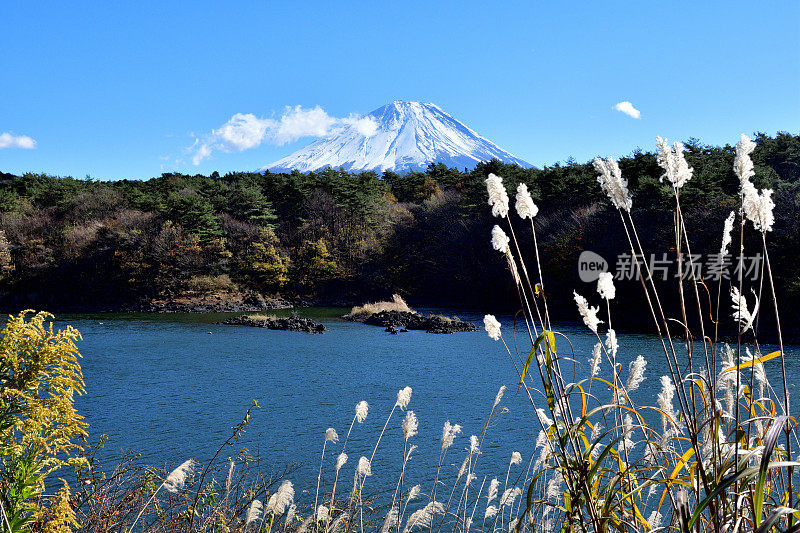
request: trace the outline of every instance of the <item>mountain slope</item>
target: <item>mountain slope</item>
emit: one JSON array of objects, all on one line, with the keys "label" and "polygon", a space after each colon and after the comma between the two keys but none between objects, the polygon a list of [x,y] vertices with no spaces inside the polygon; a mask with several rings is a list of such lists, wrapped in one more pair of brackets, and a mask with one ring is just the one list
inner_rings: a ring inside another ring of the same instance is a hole
[{"label": "mountain slope", "polygon": [[379,108],[365,116],[358,124],[351,124],[331,136],[317,140],[306,147],[264,168],[275,172],[297,170],[302,172],[315,170],[329,166],[351,171],[374,170],[378,171],[391,170],[398,172],[424,169],[431,163],[443,163],[449,167],[472,168],[479,162],[494,159],[527,167],[531,165],[498,147],[431,103],[396,101]]}]

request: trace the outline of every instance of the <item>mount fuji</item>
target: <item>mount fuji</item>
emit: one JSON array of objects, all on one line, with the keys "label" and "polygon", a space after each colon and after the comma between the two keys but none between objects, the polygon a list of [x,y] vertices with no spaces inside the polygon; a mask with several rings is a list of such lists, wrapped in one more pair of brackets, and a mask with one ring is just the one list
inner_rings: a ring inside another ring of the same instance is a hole
[{"label": "mount fuji", "polygon": [[358,120],[347,125],[330,136],[317,140],[306,147],[261,169],[276,172],[296,170],[303,172],[329,167],[351,171],[375,170],[380,172],[387,170],[402,172],[413,170],[424,170],[431,163],[442,163],[450,167],[463,168],[472,168],[479,162],[495,159],[528,168],[532,165],[509,153],[478,134],[434,104],[404,101],[396,101],[379,108]]}]

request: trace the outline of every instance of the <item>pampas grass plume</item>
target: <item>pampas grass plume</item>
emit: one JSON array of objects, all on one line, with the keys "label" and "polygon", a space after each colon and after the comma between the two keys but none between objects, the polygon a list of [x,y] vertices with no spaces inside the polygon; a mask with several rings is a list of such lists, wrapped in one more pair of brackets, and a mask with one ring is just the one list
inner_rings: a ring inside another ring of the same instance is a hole
[{"label": "pampas grass plume", "polygon": [[195,462],[194,460],[190,459],[180,465],[171,472],[166,479],[163,486],[168,491],[172,493],[176,493],[181,490],[184,486],[187,478],[193,475]]},{"label": "pampas grass plume", "polygon": [[356,405],[355,412],[355,416],[358,422],[361,423],[367,418],[369,406],[367,402],[362,400]]},{"label": "pampas grass plume", "polygon": [[506,390],[506,386],[504,385],[500,387],[496,396],[493,404],[493,408],[498,406],[502,399]]},{"label": "pampas grass plume", "polygon": [[510,239],[505,233],[499,226],[495,225],[491,232],[491,243],[493,248],[499,252],[504,254],[509,253],[510,249],[509,247]]},{"label": "pampas grass plume", "polygon": [[257,499],[254,499],[251,504],[248,510],[246,518],[246,524],[248,525],[260,518],[263,512],[263,506],[261,501]]},{"label": "pampas grass plume", "polygon": [[527,218],[532,219],[538,214],[538,208],[532,199],[525,183],[520,183],[517,188],[516,203],[516,210],[519,216],[523,219]]},{"label": "pampas grass plume", "polygon": [[371,464],[369,459],[363,456],[359,460],[357,468],[357,473],[366,477],[372,475],[371,468]]},{"label": "pampas grass plume", "polygon": [[404,411],[410,401],[412,394],[412,388],[407,386],[402,389],[398,391],[397,396],[396,405]]},{"label": "pampas grass plume", "polygon": [[494,340],[499,340],[501,336],[501,326],[500,322],[496,319],[494,315],[486,314],[484,318],[485,329],[490,337]]},{"label": "pampas grass plume", "polygon": [[338,442],[339,440],[338,434],[334,428],[328,428],[326,431],[325,437],[325,441],[328,442]]},{"label": "pampas grass plume", "polygon": [[627,385],[628,393],[636,390],[645,379],[644,374],[647,362],[643,356],[639,355],[636,359],[629,364],[629,375]]},{"label": "pampas grass plume", "polygon": [[509,208],[509,197],[500,177],[494,174],[489,174],[488,178],[485,180],[488,194],[488,203],[492,208],[492,216],[503,218],[507,216]]},{"label": "pampas grass plume", "polygon": [[462,428],[459,424],[451,425],[448,419],[444,425],[441,440],[441,447],[443,450],[449,448],[454,442],[456,436],[461,432]]},{"label": "pampas grass plume", "polygon": [[410,437],[415,436],[418,432],[418,420],[413,410],[408,410],[402,424],[402,427],[404,435],[404,440],[408,440]]}]

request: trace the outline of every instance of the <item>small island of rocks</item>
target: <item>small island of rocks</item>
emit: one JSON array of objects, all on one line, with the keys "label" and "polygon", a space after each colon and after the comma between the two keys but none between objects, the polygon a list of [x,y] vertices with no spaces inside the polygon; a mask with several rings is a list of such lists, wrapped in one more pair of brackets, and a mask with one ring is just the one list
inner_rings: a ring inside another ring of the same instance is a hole
[{"label": "small island of rocks", "polygon": [[234,316],[225,320],[220,324],[231,325],[238,325],[267,328],[274,330],[279,330],[301,332],[320,334],[325,332],[325,326],[309,318],[301,317],[294,315],[287,317],[277,317],[273,315],[250,314]]},{"label": "small island of rocks", "polygon": [[462,321],[459,317],[447,317],[443,315],[435,314],[424,315],[411,309],[399,295],[394,295],[392,301],[369,303],[362,306],[354,307],[351,312],[343,317],[347,320],[361,322],[365,324],[385,327],[387,332],[395,334],[410,330],[422,330],[427,332],[440,334],[473,331],[478,330],[474,323]]}]

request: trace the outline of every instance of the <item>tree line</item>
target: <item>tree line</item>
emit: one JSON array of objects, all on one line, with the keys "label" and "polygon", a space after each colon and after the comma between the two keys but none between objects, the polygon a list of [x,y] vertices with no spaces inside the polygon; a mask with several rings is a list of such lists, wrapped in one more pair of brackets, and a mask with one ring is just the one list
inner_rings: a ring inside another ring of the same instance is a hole
[{"label": "tree line", "polygon": [[[484,180],[490,172],[502,176],[512,199],[518,183],[526,183],[540,209],[536,222],[547,294],[557,295],[554,301],[567,302],[573,288],[581,288],[576,259],[582,250],[592,250],[608,260],[613,269],[615,259],[628,249],[618,230],[619,216],[601,192],[592,164],[571,160],[542,168],[527,169],[494,161],[481,163],[469,171],[432,163],[424,172],[349,172],[332,169],[306,173],[236,172],[206,176],[169,173],[147,180],[103,181],[29,173],[20,176],[0,173],[0,307],[11,312],[30,307],[59,311],[136,309],[150,301],[187,295],[257,293],[323,304],[360,302],[399,293],[420,304],[501,308],[514,302],[502,258],[489,247],[489,232],[494,223],[487,206]],[[755,135],[756,186],[774,189],[776,221],[770,253],[784,307],[796,310],[800,292],[797,229],[800,225],[800,135]],[[686,142],[686,157],[695,174],[680,194],[686,225],[701,255],[719,250],[723,220],[738,203],[738,181],[732,170],[733,146],[708,146],[692,138]],[[669,254],[674,230],[671,189],[659,180],[662,173],[652,152],[638,149],[618,162],[633,194],[634,212],[645,248]],[[635,283],[620,285],[621,294],[633,306],[642,304]],[[532,252],[530,230],[520,225],[519,240],[525,252]],[[573,319],[572,309],[555,309],[555,315]],[[746,231],[745,240],[758,248],[757,236]]]}]

